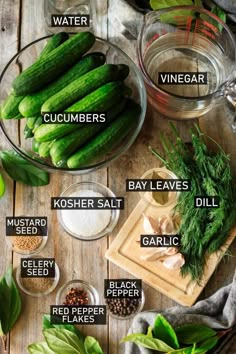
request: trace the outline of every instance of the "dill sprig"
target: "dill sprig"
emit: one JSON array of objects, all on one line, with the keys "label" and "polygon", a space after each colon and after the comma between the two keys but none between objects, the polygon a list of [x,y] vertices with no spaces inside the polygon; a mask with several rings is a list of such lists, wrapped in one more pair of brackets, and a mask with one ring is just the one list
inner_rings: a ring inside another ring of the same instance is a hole
[{"label": "dill sprig", "polygon": [[[215,142],[219,151],[216,153],[212,153],[208,150],[204,135],[196,124],[191,132],[193,152],[190,152],[187,146],[181,138],[179,133],[174,124],[170,123],[171,128],[176,140],[175,144],[171,141],[169,137],[165,137],[161,134],[160,139],[166,155],[166,159],[149,146],[149,149],[154,155],[163,162],[166,167],[175,173],[178,178],[187,179],[191,180],[191,192],[182,192],[179,197],[175,210],[181,215],[181,221],[179,233],[181,236],[181,251],[184,256],[186,261],[185,265],[180,269],[183,276],[190,274],[193,280],[200,282],[203,274],[207,257],[213,252],[220,251],[226,240],[229,232],[236,221],[236,212],[235,203],[236,191],[234,187],[230,164],[230,158],[223,150],[220,145],[211,138],[206,137]],[[194,201],[196,196],[209,197],[218,197],[220,202],[218,208],[195,208]]]}]

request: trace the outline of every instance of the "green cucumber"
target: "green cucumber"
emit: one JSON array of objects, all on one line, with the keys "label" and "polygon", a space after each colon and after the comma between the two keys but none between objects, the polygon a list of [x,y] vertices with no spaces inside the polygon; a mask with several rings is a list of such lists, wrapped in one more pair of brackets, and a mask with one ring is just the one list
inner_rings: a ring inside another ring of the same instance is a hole
[{"label": "green cucumber", "polygon": [[54,142],[55,141],[49,141],[51,142],[46,142],[40,143],[40,145],[38,151],[39,156],[43,158],[46,158],[50,156],[50,150]]},{"label": "green cucumber", "polygon": [[[59,167],[63,166],[66,162],[69,156],[74,152],[81,146],[94,136],[101,130],[106,128],[107,124],[101,123],[99,124],[87,124],[80,129],[76,130],[68,135],[59,139],[55,141],[51,147],[50,152],[51,157],[52,161],[55,166]],[[116,116],[122,112],[126,104],[126,100],[122,99],[112,110],[108,112],[107,117],[107,123],[109,123],[114,120]]]},{"label": "green cucumber", "polygon": [[27,124],[26,123],[24,130],[24,135],[25,139],[28,139],[33,137],[34,135],[32,131],[33,130],[29,128]]},{"label": "green cucumber", "polygon": [[4,102],[1,109],[1,118],[4,119],[11,119],[15,118],[19,115],[19,111],[18,107],[24,96],[15,96],[13,92],[11,93],[10,93]]},{"label": "green cucumber", "polygon": [[31,117],[26,119],[27,123],[26,123],[28,127],[32,130],[33,130],[35,124],[38,118],[39,117]]},{"label": "green cucumber", "polygon": [[35,137],[32,142],[32,148],[33,152],[34,152],[38,154],[40,143],[36,141]]},{"label": "green cucumber", "polygon": [[[19,114],[19,105],[25,96],[16,96],[13,90],[13,92],[9,94],[9,95],[3,104],[1,114],[1,118],[5,119],[9,119],[16,118]],[[67,39],[68,39],[68,35],[64,32],[61,32],[51,37],[45,46],[43,50],[37,60],[41,59],[47,55],[53,50],[56,48]]]},{"label": "green cucumber", "polygon": [[47,101],[50,97],[54,95],[75,80],[79,77],[99,66],[103,65],[105,61],[105,55],[102,53],[92,53],[85,56],[76,64],[59,78],[55,81],[40,91],[34,94],[26,96],[19,105],[19,109],[22,114],[27,117],[31,117],[37,115],[41,113],[41,108],[45,101]]},{"label": "green cucumber", "polygon": [[106,64],[93,70],[89,72],[77,79],[60,91],[48,99],[43,105],[41,111],[44,112],[60,112],[67,108],[75,102],[87,95],[91,92],[95,90],[109,82],[114,81],[122,81],[128,76],[129,72],[129,67],[126,65],[120,65]]},{"label": "green cucumber", "polygon": [[133,102],[131,102],[126,110],[113,122],[103,131],[68,159],[67,162],[68,167],[72,169],[85,167],[92,163],[97,157],[102,155],[104,156],[108,153],[124,139],[135,125],[137,123],[137,119],[140,113],[140,106]]},{"label": "green cucumber", "polygon": [[36,62],[29,67],[20,74],[13,82],[13,86],[16,95],[25,95],[30,94],[37,91],[41,89],[46,85],[55,80],[77,62],[93,45],[95,41],[95,37],[92,33],[88,32],[80,32],[74,35],[65,42],[55,49],[49,54],[44,58]]},{"label": "green cucumber", "polygon": [[43,121],[43,120],[42,116],[39,116],[36,120],[34,124],[33,130],[32,128],[33,134],[34,134],[37,128],[42,125]]},{"label": "green cucumber", "polygon": [[60,32],[49,38],[49,39],[39,56],[38,59],[38,60],[41,59],[47,55],[62,44],[64,42],[67,40],[68,40],[69,36],[66,32]]},{"label": "green cucumber", "polygon": [[[116,82],[109,83],[101,87],[88,95],[67,109],[65,112],[94,112],[96,113],[101,112],[101,113],[109,111],[112,108],[118,103],[123,96],[126,90],[125,86],[122,82],[118,81]],[[48,141],[56,139],[68,134],[76,129],[80,128],[85,124],[70,124],[42,124],[35,132],[35,138],[40,142]]]}]

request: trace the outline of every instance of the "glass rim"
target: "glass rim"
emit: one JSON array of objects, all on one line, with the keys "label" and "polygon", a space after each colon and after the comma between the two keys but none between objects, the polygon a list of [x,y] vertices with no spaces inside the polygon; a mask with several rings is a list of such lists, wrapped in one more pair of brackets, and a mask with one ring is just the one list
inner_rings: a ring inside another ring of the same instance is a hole
[{"label": "glass rim", "polygon": [[201,96],[196,97],[188,96],[180,96],[176,94],[171,93],[165,90],[160,88],[152,79],[147,72],[144,62],[142,52],[143,47],[141,37],[142,39],[145,27],[145,19],[149,17],[153,17],[160,14],[166,13],[170,13],[172,11],[181,10],[193,10],[202,14],[207,15],[219,23],[226,31],[233,45],[234,49],[234,60],[236,57],[236,45],[233,34],[228,25],[224,22],[217,16],[211,12],[205,9],[198,7],[190,5],[181,5],[179,6],[174,6],[158,10],[151,11],[144,15],[144,22],[138,36],[137,45],[138,60],[145,82],[153,88],[159,92],[181,100],[184,102],[195,101],[203,100],[213,98],[219,96],[223,96],[223,92],[221,92],[221,88],[225,86],[229,80],[224,81],[215,91],[209,94]]},{"label": "glass rim", "polygon": [[[95,42],[101,43],[107,45],[112,48],[116,51],[128,61],[130,67],[135,73],[135,75],[138,80],[141,103],[141,111],[139,115],[139,123],[135,126],[135,130],[129,133],[130,138],[125,145],[120,147],[117,151],[109,156],[106,160],[98,162],[89,166],[80,168],[68,168],[58,167],[50,165],[46,162],[40,161],[31,157],[27,153],[14,143],[8,135],[3,120],[0,119],[0,127],[3,134],[12,148],[22,157],[28,161],[32,163],[37,167],[46,169],[49,173],[56,172],[62,172],[74,174],[86,174],[108,166],[112,162],[119,158],[122,154],[130,148],[136,139],[143,125],[145,119],[147,107],[147,95],[145,86],[142,74],[131,58],[121,49],[115,45],[106,40],[99,37],[95,36],[96,40]],[[8,62],[4,68],[0,75],[0,86],[4,77],[5,73],[9,67],[20,54],[30,47],[37,43],[53,36],[53,34],[41,37],[31,42],[17,52]],[[68,32],[69,35],[73,35],[77,33],[74,32]]]},{"label": "glass rim", "polygon": [[60,299],[62,295],[62,294],[66,289],[67,288],[73,284],[80,284],[82,288],[84,286],[88,292],[88,289],[94,297],[95,301],[96,302],[90,305],[99,305],[100,299],[98,291],[94,286],[87,281],[86,281],[79,279],[75,279],[73,280],[68,281],[61,286],[58,290],[56,296],[56,305],[60,306],[64,306],[60,303]]}]

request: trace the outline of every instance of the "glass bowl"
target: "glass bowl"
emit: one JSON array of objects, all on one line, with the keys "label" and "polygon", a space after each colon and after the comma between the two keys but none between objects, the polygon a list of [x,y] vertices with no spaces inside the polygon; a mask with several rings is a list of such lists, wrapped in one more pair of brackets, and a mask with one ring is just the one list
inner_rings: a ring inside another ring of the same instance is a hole
[{"label": "glass bowl", "polygon": [[[152,192],[146,191],[144,192],[140,192],[140,195],[143,200],[148,204],[150,204],[156,207],[160,207],[163,208],[173,206],[176,204],[178,197],[180,192],[172,191],[169,192],[168,197],[168,201],[164,204],[160,204],[156,202],[152,195]],[[161,168],[154,168],[147,171],[142,175],[141,179],[153,179],[153,173],[155,173],[159,175],[162,179],[178,179],[178,177],[172,172],[165,168],[159,167]]]},{"label": "glass bowl", "polygon": [[[16,119],[5,119],[0,120],[0,125],[4,135],[14,150],[27,160],[39,167],[49,172],[54,172],[59,171],[74,174],[85,174],[108,165],[126,151],[133,144],[141,129],[145,118],[147,102],[146,95],[146,91],[141,73],[131,59],[121,50],[116,46],[103,39],[96,38],[96,42],[90,52],[101,52],[106,54],[106,63],[119,64],[127,64],[130,69],[130,73],[125,82],[132,90],[132,96],[135,101],[141,105],[141,111],[137,119],[137,123],[128,135],[124,138],[122,142],[111,151],[103,156],[97,156],[95,161],[91,164],[82,168],[76,169],[72,169],[54,166],[49,159],[42,158],[32,151],[32,139],[24,139],[24,133],[25,119],[18,120]],[[11,89],[12,82],[22,69],[23,71],[36,60],[50,36],[46,36],[31,43],[25,47],[11,59],[4,69],[0,77],[0,101],[2,103]]]},{"label": "glass bowl", "polygon": [[64,302],[68,293],[72,288],[84,290],[87,294],[88,298],[88,305],[99,305],[99,295],[97,291],[92,285],[85,281],[81,280],[71,280],[61,287],[58,291],[56,297],[56,305],[63,305]]},{"label": "glass bowl", "polygon": [[[68,214],[76,211],[72,210],[58,210],[57,213],[58,219],[60,223],[66,232],[70,235],[76,238],[81,240],[90,241],[98,239],[107,235],[111,233],[117,224],[120,214],[120,209],[111,209],[111,215],[110,220],[106,227],[100,232],[96,234],[90,236],[86,236],[78,233],[68,227],[65,222],[65,218]],[[72,193],[89,190],[100,194],[105,197],[115,197],[115,194],[107,187],[99,183],[91,182],[81,182],[72,185],[65,191],[61,194],[61,197],[70,197]],[[90,210],[86,210],[87,214]],[[63,217],[62,211],[65,215]]]},{"label": "glass bowl", "polygon": [[37,254],[41,252],[46,245],[48,239],[48,235],[46,236],[29,236],[32,237],[41,237],[42,239],[42,240],[38,247],[33,250],[24,250],[19,248],[14,244],[15,238],[19,237],[21,236],[6,236],[6,240],[7,244],[11,250],[21,255],[28,256],[32,256]]},{"label": "glass bowl", "polygon": [[124,316],[120,316],[113,313],[109,310],[107,303],[107,299],[105,299],[105,303],[107,306],[107,311],[109,315],[110,316],[116,319],[121,320],[129,320],[131,319],[139,313],[142,312],[143,308],[145,304],[145,295],[143,289],[142,291],[142,296],[140,300],[139,298],[139,304],[136,312],[131,314],[132,315]]},{"label": "glass bowl", "polygon": [[[53,292],[56,287],[57,287],[60,277],[60,273],[58,265],[55,262],[55,277],[53,278],[47,278],[49,279],[53,279],[52,286],[45,291],[41,291],[35,292],[28,289],[24,284],[24,279],[31,279],[33,278],[23,278],[21,276],[21,266],[18,267],[16,271],[16,279],[18,284],[20,288],[25,294],[35,297],[39,297],[48,295],[52,292]],[[36,256],[38,257],[33,257],[36,258],[42,258],[44,257]],[[41,278],[37,278],[38,280],[39,279]],[[37,279],[36,278],[35,278],[32,279]]]}]

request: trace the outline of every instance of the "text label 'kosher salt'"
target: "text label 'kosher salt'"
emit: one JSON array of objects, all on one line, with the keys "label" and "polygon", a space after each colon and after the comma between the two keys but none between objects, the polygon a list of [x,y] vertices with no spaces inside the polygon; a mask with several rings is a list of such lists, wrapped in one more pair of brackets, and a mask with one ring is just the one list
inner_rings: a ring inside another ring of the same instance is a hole
[{"label": "text label 'kosher salt'", "polygon": [[36,277],[43,278],[54,278],[55,276],[55,259],[53,258],[21,258],[21,277],[24,278],[32,278]]},{"label": "text label 'kosher salt'", "polygon": [[47,217],[6,217],[6,236],[47,236]]},{"label": "text label 'kosher salt'", "polygon": [[85,209],[89,210],[96,209],[110,210],[114,209],[123,210],[124,208],[124,198],[122,197],[118,198],[114,197],[100,197],[102,198],[96,197],[91,198],[89,197],[59,197],[57,198],[53,197],[52,199],[51,197],[51,209],[54,210],[74,210]]},{"label": "text label 'kosher salt'", "polygon": [[94,325],[106,325],[106,305],[95,306],[97,305],[85,305],[81,306],[50,306],[51,324],[73,324]]},{"label": "text label 'kosher salt'", "polygon": [[189,180],[175,179],[127,179],[126,182],[126,191],[130,192],[131,191],[146,191],[150,192],[155,191],[190,191],[191,189],[191,181]]},{"label": "text label 'kosher salt'", "polygon": [[142,295],[142,280],[140,279],[105,279],[104,282],[104,297],[107,298],[133,298],[140,299]]}]

